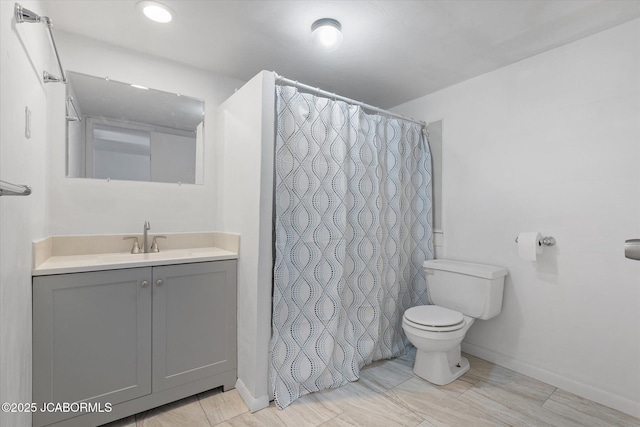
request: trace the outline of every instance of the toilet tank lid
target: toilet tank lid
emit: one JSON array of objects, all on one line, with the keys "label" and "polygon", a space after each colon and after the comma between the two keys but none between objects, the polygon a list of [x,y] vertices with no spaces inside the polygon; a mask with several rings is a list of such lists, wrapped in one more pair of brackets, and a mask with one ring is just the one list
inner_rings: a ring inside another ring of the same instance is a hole
[{"label": "toilet tank lid", "polygon": [[489,279],[494,279],[506,276],[509,272],[506,268],[497,266],[473,263],[450,260],[438,259],[424,261],[423,267],[427,269],[447,271],[484,278]]}]

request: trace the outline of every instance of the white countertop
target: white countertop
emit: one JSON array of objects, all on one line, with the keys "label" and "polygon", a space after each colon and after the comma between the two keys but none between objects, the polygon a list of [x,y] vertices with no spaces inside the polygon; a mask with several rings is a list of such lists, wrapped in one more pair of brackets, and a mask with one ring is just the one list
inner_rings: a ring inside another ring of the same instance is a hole
[{"label": "white countertop", "polygon": [[139,254],[121,253],[54,256],[50,257],[38,267],[32,271],[32,276],[107,270],[188,263],[222,260],[238,259],[238,254],[218,248],[211,247],[209,248],[185,249],[168,250],[157,253],[143,253]]},{"label": "white countertop", "polygon": [[[168,248],[156,253],[145,253],[133,254],[121,251],[123,246],[130,247],[130,242],[122,243],[122,236],[63,236],[44,239],[38,242],[34,242],[34,264],[32,268],[32,276],[72,273],[167,265],[224,260],[238,259],[239,245],[239,236],[227,233],[194,233],[190,234],[168,234],[167,242],[162,242]],[[182,248],[171,247],[170,243],[183,245]],[[95,247],[99,247],[103,251],[98,251]]]}]

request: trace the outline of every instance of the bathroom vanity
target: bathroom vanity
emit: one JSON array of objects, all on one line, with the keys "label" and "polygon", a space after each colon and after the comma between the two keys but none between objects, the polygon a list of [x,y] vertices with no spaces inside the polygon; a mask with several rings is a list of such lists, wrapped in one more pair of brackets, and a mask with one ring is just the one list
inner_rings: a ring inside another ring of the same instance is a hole
[{"label": "bathroom vanity", "polygon": [[[220,386],[227,391],[236,385],[236,268],[239,236],[216,233],[194,235],[169,235],[163,244],[168,248],[158,253],[132,254],[125,252],[103,252],[115,246],[122,250],[121,236],[54,237],[34,244],[33,295],[33,400],[39,408],[33,415],[33,426],[78,426],[99,425]],[[74,404],[67,412],[54,404]],[[41,411],[45,403],[52,411]]]}]

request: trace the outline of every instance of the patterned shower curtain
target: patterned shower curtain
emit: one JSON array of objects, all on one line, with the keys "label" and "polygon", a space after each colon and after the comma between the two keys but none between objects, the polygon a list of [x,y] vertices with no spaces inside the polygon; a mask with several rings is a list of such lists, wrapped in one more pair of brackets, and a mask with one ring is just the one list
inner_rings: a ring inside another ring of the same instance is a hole
[{"label": "patterned shower curtain", "polygon": [[300,92],[293,87],[277,86],[277,128],[275,162],[275,261],[270,376],[275,402],[282,409],[304,394],[341,385],[358,379],[360,368],[376,360],[400,356],[408,344],[401,327],[403,313],[408,307],[428,303],[422,262],[433,258],[432,237],[432,219],[431,160],[427,141],[419,125],[408,121],[366,114],[360,107]]}]

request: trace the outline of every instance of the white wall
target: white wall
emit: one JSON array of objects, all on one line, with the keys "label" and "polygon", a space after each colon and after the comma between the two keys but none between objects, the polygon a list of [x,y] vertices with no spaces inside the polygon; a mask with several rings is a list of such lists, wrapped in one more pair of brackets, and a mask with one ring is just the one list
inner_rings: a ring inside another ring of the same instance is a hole
[{"label": "white wall", "polygon": [[[13,16],[14,2],[0,1],[0,126],[0,179],[18,184],[25,184],[32,187],[33,193],[29,196],[0,196],[0,402],[31,402],[31,241],[42,237],[45,233],[46,180],[45,175],[47,156],[46,110],[47,94],[42,78],[42,69],[55,70],[50,60],[46,29],[43,25],[15,24]],[[0,413],[0,426],[29,426],[31,422],[30,413]],[[25,137],[25,106],[31,110],[31,139]],[[45,10],[40,2],[20,1],[23,6],[41,13]]]},{"label": "white wall", "polygon": [[[65,85],[53,83],[45,85],[42,81],[43,69],[58,75],[44,25],[15,24],[13,16],[14,2],[0,1],[0,179],[32,186],[33,194],[27,197],[0,196],[0,402],[31,402],[31,242],[48,235],[110,233],[139,233],[143,222],[149,219],[155,232],[198,231],[214,230],[217,226],[216,214],[217,194],[214,145],[216,107],[244,82],[136,53],[58,31],[54,32],[65,69],[137,83],[204,99],[206,104],[205,155],[205,185],[179,185],[170,184],[105,181],[65,178]],[[31,424],[29,413],[15,414],[0,412],[0,426],[27,426]],[[22,5],[40,14],[51,14],[41,2],[21,1]],[[31,111],[31,139],[24,137],[24,110],[27,105]]]},{"label": "white wall", "polygon": [[[640,417],[640,262],[623,258],[624,239],[640,238],[640,19],[630,22],[396,107],[396,111],[431,121],[444,118],[443,152],[444,190],[444,257],[506,266],[511,274],[507,278],[502,314],[492,320],[476,322],[465,340],[463,350]],[[557,238],[557,246],[548,249],[534,262],[519,259],[514,239],[520,231],[535,231]]]},{"label": "white wall", "polygon": [[218,156],[219,192],[218,217],[220,230],[240,234],[241,240],[238,264],[238,376],[237,389],[251,410],[256,411],[269,405],[268,369],[269,342],[271,334],[272,258],[272,240],[274,128],[275,78],[273,73],[261,72],[240,89],[218,109]]},{"label": "white wall", "polygon": [[107,76],[114,80],[139,84],[156,89],[183,94],[205,100],[205,152],[204,185],[180,185],[176,184],[70,178],[65,177],[65,152],[64,85],[55,85],[50,98],[51,132],[50,168],[48,176],[50,183],[50,235],[78,234],[141,233],[144,220],[149,220],[152,226],[151,233],[216,230],[216,216],[217,199],[215,177],[215,111],[219,104],[233,93],[235,88],[240,87],[244,82],[99,42],[60,31],[55,34],[63,64],[67,70],[98,76]]}]

